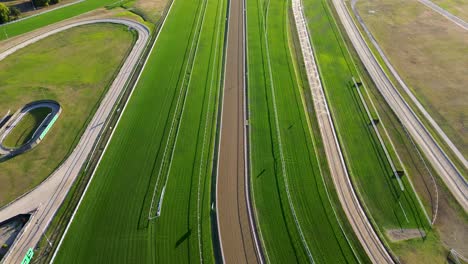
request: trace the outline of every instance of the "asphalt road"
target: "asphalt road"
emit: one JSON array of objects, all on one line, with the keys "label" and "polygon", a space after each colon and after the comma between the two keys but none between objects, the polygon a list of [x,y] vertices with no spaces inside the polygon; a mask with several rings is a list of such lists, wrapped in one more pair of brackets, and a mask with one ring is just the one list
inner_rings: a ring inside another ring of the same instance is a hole
[{"label": "asphalt road", "polygon": [[373,229],[357,198],[350,180],[340,147],[337,138],[322,85],[319,76],[312,48],[302,5],[300,0],[293,0],[292,3],[294,17],[299,38],[306,69],[307,76],[311,91],[315,110],[319,125],[321,136],[323,140],[325,151],[333,181],[341,204],[350,224],[363,247],[370,259],[374,263],[393,263],[393,260]]},{"label": "asphalt road", "polygon": [[332,0],[341,21],[360,58],[380,92],[405,127],[413,138],[456,199],[465,210],[468,211],[468,184],[466,180],[450,159],[438,144],[399,92],[393,85],[370,50],[348,12],[343,0]]},{"label": "asphalt road", "polygon": [[248,180],[248,170],[246,163],[246,143],[245,86],[245,59],[244,4],[243,0],[230,0],[228,27],[228,32],[223,99],[220,130],[220,139],[218,157],[218,166],[216,190],[216,202],[218,230],[222,256],[224,263],[260,263],[262,260],[259,253],[259,246],[250,208]]},{"label": "asphalt road", "polygon": [[30,192],[6,206],[0,209],[0,222],[22,213],[34,212],[32,217],[25,227],[4,259],[4,263],[20,263],[28,249],[36,245],[66,196],[71,186],[81,170],[93,148],[94,144],[100,135],[106,121],[132,73],[135,66],[138,62],[149,38],[149,30],[143,25],[133,21],[121,19],[100,19],[77,22],[64,26],[35,37],[0,54],[0,60],[20,49],[39,40],[51,35],[77,26],[98,23],[111,23],[122,24],[135,29],[138,33],[138,39],[108,91],[88,126],[84,132],[78,144],[74,150],[64,163],[46,180]]}]

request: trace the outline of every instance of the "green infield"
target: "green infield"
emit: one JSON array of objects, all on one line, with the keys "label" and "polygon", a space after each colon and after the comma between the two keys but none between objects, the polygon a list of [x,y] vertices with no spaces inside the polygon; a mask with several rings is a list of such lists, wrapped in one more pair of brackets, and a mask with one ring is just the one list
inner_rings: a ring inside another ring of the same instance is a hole
[{"label": "green infield", "polygon": [[27,112],[18,123],[11,131],[2,143],[5,147],[14,148],[20,147],[29,141],[32,137],[37,129],[45,119],[51,112],[51,109],[47,107],[40,107]]},{"label": "green infield", "polygon": [[370,261],[341,217],[332,198],[334,191],[326,185],[324,177],[329,177],[319,135],[317,131],[315,119],[309,117],[306,113],[314,114],[305,101],[305,95],[309,89],[307,85],[303,86],[299,71],[304,69],[296,66],[292,40],[295,36],[289,20],[290,2],[275,0],[266,1],[256,0],[247,0],[247,45],[250,142],[251,173],[252,189],[260,235],[264,248],[265,256],[268,262],[279,263],[366,263]]},{"label": "green infield", "polygon": [[[136,36],[125,27],[112,24],[98,24],[78,27],[53,35],[28,46],[16,52],[0,62],[0,109],[5,112],[9,109],[15,110],[34,100],[51,99],[60,103],[63,109],[62,115],[43,142],[32,150],[7,161],[0,163],[0,206],[24,193],[42,181],[53,172],[70,152],[78,141],[82,131],[97,107],[126,55],[132,46]],[[11,145],[20,141],[14,132],[8,139],[7,143]],[[32,116],[24,120],[24,126],[32,126],[37,119]],[[21,135],[23,129],[18,128]]]},{"label": "green infield", "polygon": [[167,17],[132,95],[119,122],[72,221],[55,258],[55,263],[68,263],[70,259],[82,263],[122,262],[129,263],[159,263],[214,262],[210,216],[211,173],[218,102],[221,80],[226,10],[226,1],[207,0],[193,1],[181,1],[175,0]]},{"label": "green infield", "polygon": [[428,231],[429,222],[418,201],[406,175],[402,177],[403,191],[401,189],[375,133],[372,128],[356,89],[352,86],[352,76],[357,78],[358,74],[330,9],[328,1],[324,0],[304,0],[305,13],[308,18],[308,24],[323,84],[338,134],[339,139],[348,169],[354,185],[358,191],[359,196],[375,227],[382,235],[385,229],[394,229],[417,228]]}]

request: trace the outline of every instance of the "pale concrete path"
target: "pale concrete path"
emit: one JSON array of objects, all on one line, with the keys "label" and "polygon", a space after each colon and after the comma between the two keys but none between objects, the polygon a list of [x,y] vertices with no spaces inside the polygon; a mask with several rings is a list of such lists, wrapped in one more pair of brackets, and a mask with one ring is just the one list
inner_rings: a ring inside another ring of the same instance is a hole
[{"label": "pale concrete path", "polygon": [[453,23],[459,26],[465,30],[468,30],[468,23],[456,16],[429,0],[419,0],[419,1],[436,12],[440,14],[445,17]]},{"label": "pale concrete path", "polygon": [[316,65],[305,18],[304,19],[303,8],[301,4],[301,0],[293,0],[292,4],[294,16],[306,69],[307,76],[311,91],[315,110],[319,125],[321,135],[324,143],[325,151],[333,181],[342,207],[356,235],[370,259],[374,263],[393,263],[393,260],[373,229],[354,192],[337,138],[325,96]]},{"label": "pale concrete path", "polygon": [[149,31],[147,27],[139,23],[133,21],[122,19],[98,19],[73,23],[56,29],[39,36],[37,36],[0,54],[0,61],[8,55],[26,46],[46,37],[73,27],[97,23],[112,23],[125,25],[134,29],[138,32],[138,38],[135,44],[92,119],[82,136],[77,146],[65,162],[46,180],[30,192],[6,206],[0,209],[0,222],[22,213],[35,212],[5,257],[2,263],[20,263],[25,254],[30,247],[34,248],[65,198],[71,186],[81,170],[93,148],[94,144],[100,135],[104,124],[124,88],[127,81],[131,75],[135,66],[139,61],[143,51],[149,39]]},{"label": "pale concrete path", "polygon": [[374,56],[348,12],[343,0],[332,0],[339,17],[348,35],[360,58],[380,92],[414,140],[419,146],[427,158],[461,206],[464,208],[465,212],[468,211],[468,184],[465,178],[444,151],[439,145],[412,109],[389,79]]}]

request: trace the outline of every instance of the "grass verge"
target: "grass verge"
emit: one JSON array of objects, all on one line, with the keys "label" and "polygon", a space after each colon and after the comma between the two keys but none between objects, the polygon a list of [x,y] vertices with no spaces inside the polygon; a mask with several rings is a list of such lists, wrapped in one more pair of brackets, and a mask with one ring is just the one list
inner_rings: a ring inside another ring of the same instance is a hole
[{"label": "grass verge", "polygon": [[3,81],[0,85],[0,109],[18,109],[28,102],[43,99],[53,99],[60,103],[63,110],[61,117],[41,144],[32,150],[7,161],[0,163],[0,183],[0,204],[3,205],[27,191],[42,181],[53,172],[71,151],[77,142],[83,129],[89,121],[89,117],[96,110],[101,98],[105,93],[125,56],[129,52],[135,38],[134,34],[128,31],[126,27],[109,24],[101,24],[76,27],[49,37],[18,51],[0,62],[0,77]]}]

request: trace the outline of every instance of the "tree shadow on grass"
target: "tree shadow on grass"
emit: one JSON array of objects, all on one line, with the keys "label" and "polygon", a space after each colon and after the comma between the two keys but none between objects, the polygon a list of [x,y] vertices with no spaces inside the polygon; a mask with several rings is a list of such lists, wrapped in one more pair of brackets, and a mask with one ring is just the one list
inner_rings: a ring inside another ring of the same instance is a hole
[{"label": "tree shadow on grass", "polygon": [[192,231],[191,227],[187,232],[180,237],[175,244],[175,248],[179,247],[181,244],[189,238],[192,232]]}]

